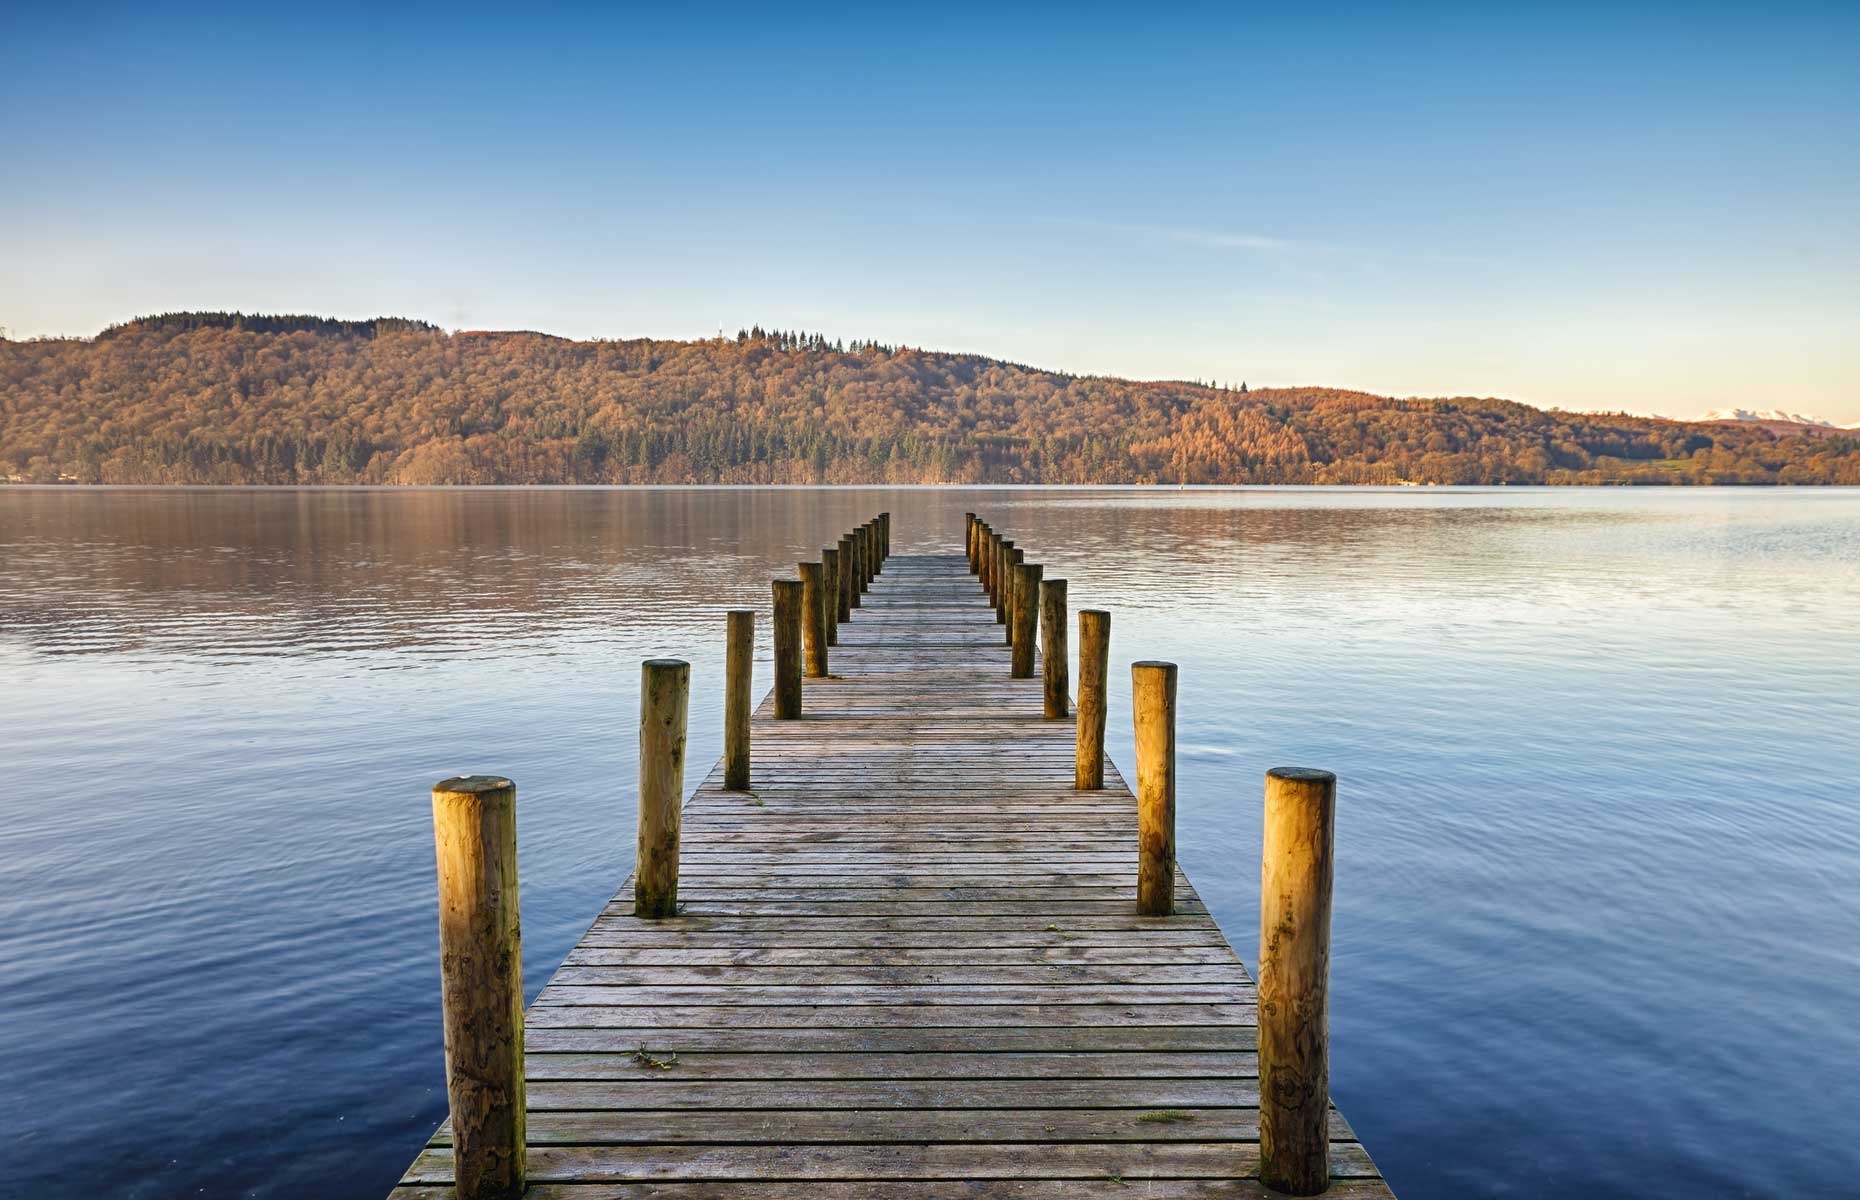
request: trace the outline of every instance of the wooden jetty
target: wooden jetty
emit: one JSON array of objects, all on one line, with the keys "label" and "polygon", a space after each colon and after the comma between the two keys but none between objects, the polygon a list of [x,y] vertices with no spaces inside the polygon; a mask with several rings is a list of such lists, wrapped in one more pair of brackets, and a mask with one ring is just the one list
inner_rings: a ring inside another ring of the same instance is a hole
[{"label": "wooden jetty", "polygon": [[[1165,848],[1114,765],[1102,758],[1103,614],[1083,622],[1085,716],[1076,723],[1065,704],[1063,582],[1047,580],[1045,658],[1060,670],[1031,672],[1006,641],[1033,628],[1010,593],[1003,623],[985,593],[995,535],[973,521],[967,554],[886,556],[889,524],[846,542],[804,581],[824,624],[808,609],[800,638],[778,629],[777,686],[746,722],[726,709],[730,748],[679,812],[676,778],[642,760],[641,877],[621,889],[524,1015],[507,993],[515,938],[514,840],[508,879],[481,863],[466,884],[448,883],[443,796],[490,795],[508,781],[449,781],[436,793],[453,1114],[393,1191],[393,1200],[436,1200],[455,1184],[453,1127],[463,1113],[481,1147],[459,1194],[564,1200],[812,1197],[823,1200],[1272,1196],[1261,1178],[1260,1024],[1254,984],[1173,858],[1173,668],[1168,669],[1169,747],[1139,729],[1139,756],[1167,751],[1167,821]],[[1284,1163],[1317,1163],[1315,1190],[1355,1200],[1391,1195],[1370,1158],[1324,1095],[1323,971],[1328,966],[1328,807],[1323,808],[1322,889],[1314,1025],[1307,977],[1285,1071],[1318,1054],[1315,1099],[1287,1081],[1272,1089]],[[641,739],[683,737],[683,697],[665,664],[647,664]],[[732,691],[747,694],[749,620],[730,622]],[[466,816],[499,855],[508,805],[486,802]],[[1297,887],[1289,885],[1272,919],[1304,936]],[[781,697],[803,661],[824,671],[803,679],[798,718]],[[1300,1148],[1290,1123],[1311,1118],[1320,1144]],[[777,583],[777,613],[807,602]],[[1294,937],[1267,952],[1293,954]]]}]

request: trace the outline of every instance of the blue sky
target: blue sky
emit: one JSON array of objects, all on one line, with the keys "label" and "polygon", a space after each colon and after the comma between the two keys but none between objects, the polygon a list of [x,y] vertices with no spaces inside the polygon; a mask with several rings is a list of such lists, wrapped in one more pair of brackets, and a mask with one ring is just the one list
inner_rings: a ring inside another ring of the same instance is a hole
[{"label": "blue sky", "polygon": [[1042,366],[1145,377],[1347,386],[1396,394],[1493,394],[1549,405],[1691,414],[1722,405],[1778,407],[1860,422],[1860,5],[1450,5],[1263,7],[606,8],[188,7],[13,6],[0,13],[0,322],[15,336],[85,332],[141,312],[188,308],[410,315],[465,328],[537,328],[572,336],[703,336],[753,323],[997,355]]}]

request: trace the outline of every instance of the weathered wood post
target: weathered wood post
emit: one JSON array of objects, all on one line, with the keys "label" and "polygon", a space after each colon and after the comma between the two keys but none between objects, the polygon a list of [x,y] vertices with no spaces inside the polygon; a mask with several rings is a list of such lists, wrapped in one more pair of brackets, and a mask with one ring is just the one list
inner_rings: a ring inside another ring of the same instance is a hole
[{"label": "weathered wood post", "polygon": [[729,790],[747,790],[750,785],[751,696],[755,614],[753,610],[732,610],[727,613],[726,642],[725,750],[725,788]]},{"label": "weathered wood post", "polygon": [[828,646],[837,645],[838,605],[838,549],[825,547],[822,551],[823,573],[823,591],[822,602],[824,606]]},{"label": "weathered wood post", "polygon": [[877,519],[873,518],[866,523],[864,527],[868,545],[867,557],[868,571],[868,584],[878,576],[882,567]]},{"label": "weathered wood post", "polygon": [[1004,539],[1000,542],[995,567],[995,586],[993,600],[996,612],[996,623],[1007,625],[1007,609],[1006,604],[1010,579],[1009,566],[1012,562],[1013,541]]},{"label": "weathered wood post", "polygon": [[509,1200],[522,1194],[526,1184],[526,1107],[524,1065],[524,1024],[514,783],[502,777],[470,776],[442,780],[432,791],[439,902],[443,1026],[457,1196],[462,1200]]},{"label": "weathered wood post", "polygon": [[773,580],[773,634],[775,666],[775,715],[777,719],[800,719],[802,712],[802,640],[803,582],[798,579]]},{"label": "weathered wood post", "polygon": [[802,621],[804,640],[806,676],[814,678],[824,678],[829,674],[826,617],[826,595],[823,563],[805,562],[797,565],[803,586]]},{"label": "weathered wood post", "polygon": [[879,531],[881,547],[881,562],[889,559],[891,552],[891,514],[886,511],[879,514]]},{"label": "weathered wood post", "polygon": [[680,850],[682,787],[686,740],[690,667],[686,661],[674,659],[655,659],[642,662],[638,770],[639,779],[635,916],[654,919],[676,916]]},{"label": "weathered wood post", "polygon": [[1063,719],[1070,715],[1070,697],[1067,634],[1067,582],[1062,579],[1044,579],[1039,586],[1039,620],[1044,696],[1044,718],[1049,719]]},{"label": "weathered wood post", "polygon": [[988,527],[985,541],[979,549],[981,555],[982,575],[984,588],[991,605],[994,601],[998,584],[997,571],[1002,536]]},{"label": "weathered wood post", "polygon": [[992,564],[997,535],[987,523],[978,521],[978,529],[976,550],[977,564],[977,576],[985,594],[992,599]]},{"label": "weathered wood post", "polygon": [[839,541],[839,571],[837,580],[838,602],[837,622],[850,621],[853,590],[853,578],[854,564],[852,539],[850,535],[843,535]]},{"label": "weathered wood post", "polygon": [[995,604],[995,622],[1006,623],[1001,606],[1008,591],[1008,555],[1014,551],[1014,540],[1009,537],[995,543],[995,594],[992,599]]},{"label": "weathered wood post", "polygon": [[1020,582],[1019,567],[1025,564],[1025,552],[1017,546],[1009,550],[1007,555],[1006,582],[1003,599],[1006,624],[1004,639],[1008,645],[1013,646],[1015,635],[1015,629],[1013,615],[1017,592]]},{"label": "weathered wood post", "polygon": [[1016,566],[1011,627],[1012,633],[1011,677],[1032,678],[1035,657],[1040,595],[1043,565],[1022,562]]},{"label": "weathered wood post", "polygon": [[1104,740],[1107,710],[1107,678],[1110,614],[1102,610],[1079,610],[1079,653],[1080,675],[1077,715],[1075,785],[1080,790],[1101,790],[1104,785]]},{"label": "weathered wood post", "polygon": [[975,539],[977,520],[976,515],[973,511],[964,513],[964,521],[965,553],[967,558],[969,573],[974,574],[976,570]]},{"label": "weathered wood post", "polygon": [[1177,667],[1173,662],[1141,661],[1132,667],[1139,834],[1138,912],[1143,915],[1168,915],[1172,913],[1175,865],[1175,731]]},{"label": "weathered wood post", "polygon": [[863,591],[863,580],[865,572],[865,545],[862,537],[856,531],[849,536],[852,555],[852,566],[849,578],[848,605],[854,609],[861,607],[861,595]]},{"label": "weathered wood post", "polygon": [[1270,770],[1266,775],[1258,994],[1258,1039],[1261,1106],[1261,1182],[1290,1195],[1316,1195],[1328,1187],[1328,969],[1334,859],[1335,776],[1322,770],[1283,767]]}]

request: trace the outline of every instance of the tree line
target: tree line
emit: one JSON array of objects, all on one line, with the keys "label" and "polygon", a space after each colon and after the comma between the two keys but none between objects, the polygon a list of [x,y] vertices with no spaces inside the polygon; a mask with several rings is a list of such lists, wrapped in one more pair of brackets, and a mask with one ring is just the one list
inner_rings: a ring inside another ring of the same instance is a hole
[{"label": "tree line", "polygon": [[287,484],[662,483],[1403,483],[1860,484],[1860,445],[1852,435],[1778,434],[1757,426],[1553,411],[1487,398],[1402,399],[1324,388],[1254,388],[1078,376],[977,356],[755,328],[717,339],[576,341],[535,333],[445,332],[425,322],[393,318],[358,321],[229,313],[171,313],[114,326],[96,338],[0,342],[0,475],[22,482]]}]

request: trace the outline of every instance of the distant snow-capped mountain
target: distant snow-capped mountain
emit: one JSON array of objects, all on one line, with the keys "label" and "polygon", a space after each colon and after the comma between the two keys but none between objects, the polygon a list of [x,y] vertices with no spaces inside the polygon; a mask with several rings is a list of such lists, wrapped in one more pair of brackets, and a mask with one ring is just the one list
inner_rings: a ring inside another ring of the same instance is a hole
[{"label": "distant snow-capped mountain", "polygon": [[1698,419],[1702,421],[1732,421],[1769,424],[1776,423],[1810,426],[1831,429],[1851,429],[1860,428],[1860,423],[1842,426],[1818,417],[1776,409],[1754,410],[1739,408],[1725,408],[1711,410]]}]

